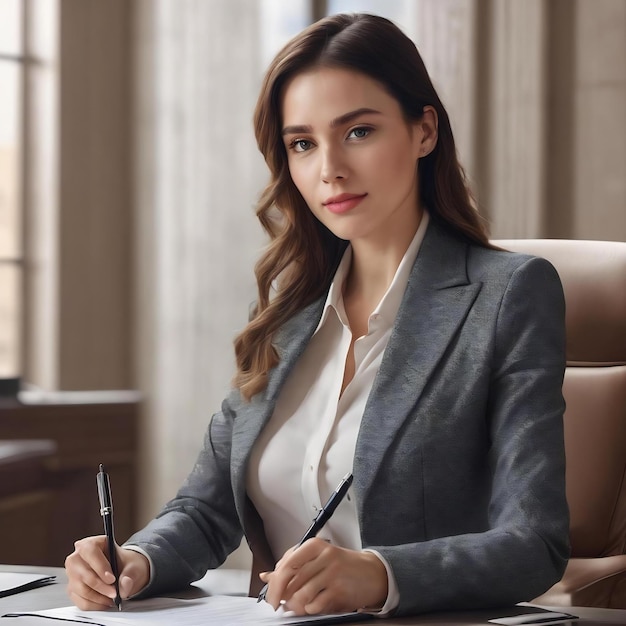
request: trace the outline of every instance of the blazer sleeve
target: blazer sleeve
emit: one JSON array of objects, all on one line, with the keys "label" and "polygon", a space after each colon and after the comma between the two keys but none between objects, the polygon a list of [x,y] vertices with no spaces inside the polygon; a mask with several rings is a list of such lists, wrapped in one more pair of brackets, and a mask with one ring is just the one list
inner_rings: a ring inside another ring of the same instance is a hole
[{"label": "blazer sleeve", "polygon": [[562,577],[569,554],[569,517],[565,494],[565,469],[562,384],[565,364],[564,298],[559,278],[553,267],[542,258],[526,258],[511,274],[495,313],[495,332],[488,403],[489,461],[492,478],[487,528],[483,531],[394,546],[373,546],[391,565],[400,591],[399,615],[433,610],[511,605],[537,597]]},{"label": "blazer sleeve", "polygon": [[230,475],[230,458],[233,415],[227,398],[223,403],[221,411],[213,415],[205,436],[203,447],[191,472],[175,496],[147,526],[129,538],[126,544],[139,547],[149,555],[153,565],[150,584],[138,595],[143,596],[153,595],[180,588],[202,577],[210,569],[218,567],[233,550],[237,548],[243,536],[243,532],[235,506]]}]

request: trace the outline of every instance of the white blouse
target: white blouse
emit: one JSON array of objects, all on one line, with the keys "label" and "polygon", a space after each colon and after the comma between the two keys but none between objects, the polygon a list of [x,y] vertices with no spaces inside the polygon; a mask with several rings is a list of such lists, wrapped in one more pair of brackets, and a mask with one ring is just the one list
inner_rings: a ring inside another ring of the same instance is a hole
[{"label": "white blouse", "polygon": [[[346,360],[352,337],[344,307],[342,289],[352,258],[351,247],[346,250],[332,282],[318,327],[287,379],[280,393],[272,416],[253,447],[247,471],[247,492],[263,520],[267,539],[276,558],[297,543],[317,513],[338,485],[345,474],[352,471],[355,446],[363,413],[373,382],[381,363],[408,280],[428,225],[428,215],[425,211],[418,229],[399,265],[390,286],[369,318],[367,334],[356,339],[354,346],[355,373],[352,379],[341,394]],[[355,501],[350,491],[318,536],[342,547],[357,550],[362,549]],[[376,551],[387,569],[390,591],[382,613],[386,612],[398,605],[398,593],[390,567]]]}]

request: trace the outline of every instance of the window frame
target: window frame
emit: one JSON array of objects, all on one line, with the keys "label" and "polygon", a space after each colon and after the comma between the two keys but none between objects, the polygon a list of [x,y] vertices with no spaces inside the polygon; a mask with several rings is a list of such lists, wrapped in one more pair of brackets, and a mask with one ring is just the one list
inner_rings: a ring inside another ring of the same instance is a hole
[{"label": "window frame", "polygon": [[[28,82],[27,77],[30,60],[27,53],[27,29],[30,5],[26,0],[21,0],[18,4],[18,15],[16,28],[20,30],[18,51],[13,53],[0,50],[0,63],[13,63],[18,73],[17,85],[18,89],[16,106],[19,126],[16,135],[18,150],[17,177],[16,183],[17,191],[17,202],[15,227],[17,231],[17,247],[16,254],[7,256],[0,254],[0,268],[13,267],[17,271],[16,318],[14,322],[18,335],[15,345],[15,353],[9,359],[10,367],[13,371],[8,374],[9,377],[19,377],[23,374],[25,359],[27,300],[27,268],[26,257],[27,235],[27,212],[26,208],[27,188],[26,174],[27,170],[27,153],[28,121],[27,109],[28,97]],[[7,374],[0,369],[0,378],[6,378]]]}]

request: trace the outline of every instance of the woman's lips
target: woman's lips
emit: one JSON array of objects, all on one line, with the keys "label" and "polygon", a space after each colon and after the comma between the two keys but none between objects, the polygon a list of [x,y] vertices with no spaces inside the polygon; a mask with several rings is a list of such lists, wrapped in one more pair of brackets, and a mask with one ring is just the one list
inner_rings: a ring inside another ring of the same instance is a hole
[{"label": "woman's lips", "polygon": [[326,208],[331,212],[337,214],[346,212],[357,206],[367,195],[366,193],[364,194],[343,194],[330,198],[323,203]]}]

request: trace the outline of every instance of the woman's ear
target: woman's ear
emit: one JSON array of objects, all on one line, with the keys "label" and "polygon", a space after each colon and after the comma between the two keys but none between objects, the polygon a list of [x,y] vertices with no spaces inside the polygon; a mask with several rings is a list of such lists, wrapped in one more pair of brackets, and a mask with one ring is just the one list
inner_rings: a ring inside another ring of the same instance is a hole
[{"label": "woman's ear", "polygon": [[423,108],[422,118],[415,124],[417,132],[418,146],[418,158],[423,158],[432,152],[436,146],[438,137],[438,117],[437,112],[433,106],[429,105]]}]

